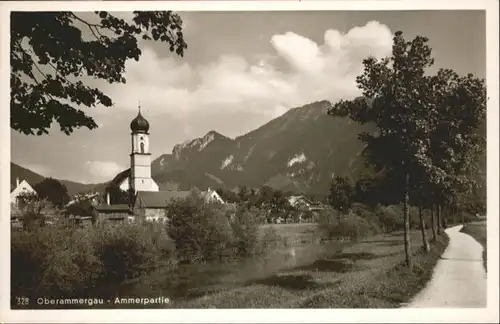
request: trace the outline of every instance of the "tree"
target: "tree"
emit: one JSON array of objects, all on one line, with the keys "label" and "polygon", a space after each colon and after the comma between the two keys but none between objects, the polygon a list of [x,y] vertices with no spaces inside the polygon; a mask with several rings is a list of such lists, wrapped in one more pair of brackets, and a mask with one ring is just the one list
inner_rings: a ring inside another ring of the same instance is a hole
[{"label": "tree", "polygon": [[238,196],[240,201],[244,202],[248,200],[249,196],[249,191],[247,187],[243,185],[238,187]]},{"label": "tree", "polygon": [[42,199],[46,199],[55,206],[60,208],[69,201],[69,197],[68,192],[66,186],[59,181],[50,177],[45,179],[41,182],[35,185],[34,188],[38,195]]},{"label": "tree", "polygon": [[360,138],[367,145],[366,150],[368,159],[377,172],[385,170],[394,175],[401,185],[402,190],[400,198],[404,207],[404,230],[406,262],[409,268],[413,268],[410,237],[409,201],[410,175],[415,168],[425,168],[429,162],[426,154],[429,144],[430,126],[425,118],[428,87],[425,76],[426,69],[433,64],[431,49],[427,44],[428,38],[417,36],[411,41],[405,41],[402,32],[396,32],[393,41],[392,53],[390,57],[378,60],[372,56],[363,60],[364,70],[362,74],[356,78],[357,85],[362,91],[363,97],[352,100],[342,100],[336,103],[329,111],[329,115],[340,116],[348,116],[361,124],[372,123],[378,127],[378,134],[361,133]]},{"label": "tree", "polygon": [[372,177],[366,175],[357,180],[354,189],[354,201],[359,202],[365,204],[369,206],[374,206],[380,202],[376,194],[377,192],[377,185],[376,180]]},{"label": "tree", "polygon": [[354,190],[348,179],[345,177],[339,176],[335,176],[331,182],[329,194],[329,203],[338,211],[339,215],[347,210],[351,206],[354,194]]},{"label": "tree", "polygon": [[[427,231],[423,213],[423,210],[426,205],[425,194],[424,194],[426,182],[426,175],[422,173],[415,173],[414,180],[411,186],[410,190],[413,190],[411,196],[413,201],[418,207],[419,221],[422,237],[423,248],[427,253],[430,252],[430,248],[429,241],[427,235]],[[431,225],[434,232],[435,229],[435,223],[433,219]],[[436,239],[435,234],[433,239]]]},{"label": "tree", "polygon": [[45,198],[41,198],[38,194],[26,192],[18,195],[17,200],[17,208],[21,211],[23,226],[24,229],[35,229],[45,225],[46,219],[47,221],[44,211],[50,208],[51,203]]},{"label": "tree", "polygon": [[[82,77],[86,76],[110,83],[125,83],[125,62],[130,59],[140,60],[141,51],[138,46],[138,39],[159,41],[165,43],[171,51],[182,56],[187,46],[183,38],[181,17],[170,11],[134,12],[133,22],[128,22],[104,11],[97,11],[84,17],[83,14],[71,12],[11,12],[11,128],[25,134],[38,135],[47,134],[54,119],[59,124],[61,131],[68,135],[81,126],[92,130],[98,127],[94,120],[80,108],[102,105],[108,107],[113,105],[113,100],[100,90],[82,81]],[[85,33],[92,39],[87,40]]]},{"label": "tree", "polygon": [[434,187],[434,196],[438,219],[438,227],[440,231],[443,224],[441,210],[447,206],[455,208],[459,205],[463,196],[472,194],[477,185],[473,177],[481,172],[478,165],[485,152],[485,132],[481,130],[485,123],[486,111],[486,87],[483,79],[475,77],[471,74],[461,77],[453,71],[448,69],[440,69],[436,75],[429,77],[431,88],[429,94],[434,105],[431,109],[437,117],[430,138],[431,143],[430,152],[433,168],[430,180]]},{"label": "tree", "polygon": [[285,195],[281,191],[277,190],[274,190],[270,201],[271,212],[274,213],[279,213],[277,214],[283,213],[285,216],[285,220],[288,216],[288,214],[291,210],[291,206],[288,200]]}]

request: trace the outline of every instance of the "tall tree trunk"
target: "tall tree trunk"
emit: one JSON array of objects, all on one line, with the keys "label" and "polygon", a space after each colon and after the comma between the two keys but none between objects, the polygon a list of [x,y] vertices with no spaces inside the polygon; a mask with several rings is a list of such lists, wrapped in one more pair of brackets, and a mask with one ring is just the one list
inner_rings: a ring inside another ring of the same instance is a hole
[{"label": "tall tree trunk", "polygon": [[433,241],[436,241],[437,239],[436,219],[436,216],[434,210],[435,210],[435,206],[433,203],[431,206],[430,212],[431,210],[431,221],[433,237]]},{"label": "tall tree trunk", "polygon": [[427,230],[425,226],[425,222],[424,217],[422,211],[422,207],[420,203],[419,206],[419,215],[421,231],[422,235],[423,245],[425,251],[428,252],[430,251],[430,247],[427,236]]},{"label": "tall tree trunk", "polygon": [[411,250],[410,231],[410,226],[409,203],[409,176],[408,172],[405,172],[404,195],[403,208],[404,206],[404,242],[405,248],[406,264],[411,271],[413,268],[413,263]]},{"label": "tall tree trunk", "polygon": [[436,209],[437,227],[437,231],[438,235],[440,235],[442,231],[441,228],[441,216],[442,218],[441,212],[441,208],[440,204],[438,204],[436,205]]},{"label": "tall tree trunk", "polygon": [[462,225],[466,226],[465,225],[465,220],[464,215],[462,210],[460,210],[460,213]]}]

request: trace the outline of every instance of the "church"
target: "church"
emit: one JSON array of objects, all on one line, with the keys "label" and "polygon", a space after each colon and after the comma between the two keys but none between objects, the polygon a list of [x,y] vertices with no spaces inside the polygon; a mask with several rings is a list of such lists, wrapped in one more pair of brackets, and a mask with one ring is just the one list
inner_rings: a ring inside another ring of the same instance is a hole
[{"label": "church", "polygon": [[[132,221],[138,218],[148,221],[165,221],[167,218],[165,207],[172,201],[176,199],[187,199],[194,191],[161,190],[152,177],[151,172],[151,159],[149,133],[150,124],[142,115],[139,106],[139,111],[137,116],[130,122],[131,139],[130,168],[118,174],[110,183],[115,186],[126,192],[131,189],[134,193],[129,204],[110,204],[110,199],[109,192],[106,196],[106,203],[95,206],[100,219],[116,220],[121,221],[127,220]],[[197,193],[208,203],[225,203],[215,190],[209,188],[205,191]]]}]

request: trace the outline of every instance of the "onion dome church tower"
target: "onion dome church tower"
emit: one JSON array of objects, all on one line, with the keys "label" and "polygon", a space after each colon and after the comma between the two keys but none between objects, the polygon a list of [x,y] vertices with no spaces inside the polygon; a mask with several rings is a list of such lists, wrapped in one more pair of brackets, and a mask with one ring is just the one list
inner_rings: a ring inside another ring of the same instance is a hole
[{"label": "onion dome church tower", "polygon": [[148,121],[142,116],[139,105],[139,111],[137,117],[133,119],[130,124],[132,141],[132,150],[130,155],[131,161],[131,171],[129,180],[130,182],[130,186],[135,192],[140,191],[152,191],[156,192],[159,191],[159,187],[151,177],[151,155],[149,149],[149,130],[150,126]]}]

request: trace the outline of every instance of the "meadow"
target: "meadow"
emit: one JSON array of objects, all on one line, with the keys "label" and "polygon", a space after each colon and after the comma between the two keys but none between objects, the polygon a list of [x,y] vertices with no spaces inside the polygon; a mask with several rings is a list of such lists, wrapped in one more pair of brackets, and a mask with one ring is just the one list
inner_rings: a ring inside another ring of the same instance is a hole
[{"label": "meadow", "polygon": [[486,221],[480,221],[478,222],[472,222],[465,225],[461,231],[471,236],[482,245],[484,249],[483,254],[483,264],[486,271],[487,271],[487,234]]},{"label": "meadow", "polygon": [[[422,252],[421,232],[417,230],[411,231],[416,264],[415,270],[411,274],[404,265],[403,232],[376,235],[358,242],[338,241],[318,243],[317,224],[262,225],[261,230],[272,228],[282,235],[286,236],[289,242],[298,242],[269,255],[264,258],[255,258],[238,263],[218,264],[206,264],[201,267],[186,266],[175,271],[158,272],[138,282],[123,287],[119,294],[128,295],[168,296],[172,302],[166,307],[175,308],[362,308],[398,307],[406,302],[425,285],[430,278],[435,263],[447,245],[447,235],[441,235],[429,255]],[[295,259],[291,261],[286,252],[295,247]]]}]

